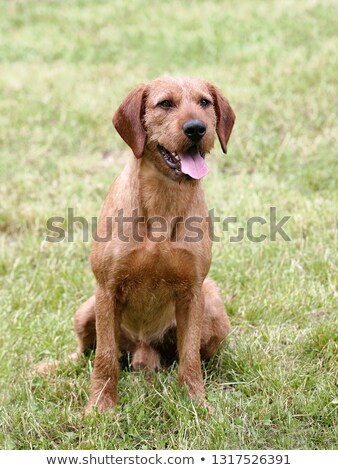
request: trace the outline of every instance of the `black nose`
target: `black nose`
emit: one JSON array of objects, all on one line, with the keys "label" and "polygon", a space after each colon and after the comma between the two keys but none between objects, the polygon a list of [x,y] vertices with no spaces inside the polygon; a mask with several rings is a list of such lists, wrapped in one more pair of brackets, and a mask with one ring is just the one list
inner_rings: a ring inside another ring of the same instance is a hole
[{"label": "black nose", "polygon": [[183,125],[183,130],[186,135],[187,136],[195,143],[199,141],[203,137],[206,132],[206,126],[204,122],[200,120],[194,119],[193,119],[186,121]]}]

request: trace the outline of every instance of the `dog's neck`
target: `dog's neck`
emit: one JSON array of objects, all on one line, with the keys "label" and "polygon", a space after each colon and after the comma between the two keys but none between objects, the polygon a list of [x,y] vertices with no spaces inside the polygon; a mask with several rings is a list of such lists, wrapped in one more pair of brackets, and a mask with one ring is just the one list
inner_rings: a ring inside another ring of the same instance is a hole
[{"label": "dog's neck", "polygon": [[179,216],[197,215],[192,213],[193,208],[200,199],[204,198],[200,180],[192,184],[188,182],[184,182],[180,183],[172,180],[155,168],[152,163],[145,159],[134,161],[134,163],[137,167],[138,175],[138,182],[139,200],[141,205],[140,209],[147,218],[154,217],[158,217],[173,218]]}]

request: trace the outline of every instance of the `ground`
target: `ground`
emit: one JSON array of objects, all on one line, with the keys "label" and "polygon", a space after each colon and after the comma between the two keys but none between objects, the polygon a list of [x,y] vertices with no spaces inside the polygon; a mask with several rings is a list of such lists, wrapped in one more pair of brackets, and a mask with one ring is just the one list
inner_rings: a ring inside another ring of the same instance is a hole
[{"label": "ground", "polygon": [[[0,16],[0,143],[0,250],[1,336],[0,387],[1,392],[0,448],[7,449],[333,449],[337,444],[337,341],[336,240],[335,223],[337,203],[337,114],[335,81],[338,73],[336,28],[337,8],[334,1],[202,1],[175,0],[168,2],[81,0],[19,1],[6,1]],[[139,83],[164,74],[192,75],[206,79],[221,87],[238,116],[226,157],[217,145],[210,158],[210,171],[204,182],[208,204],[221,219],[234,215],[238,221],[221,234],[221,223],[216,226],[222,241],[214,243],[211,277],[218,283],[232,322],[232,333],[212,362],[202,365],[207,396],[215,411],[211,417],[177,387],[177,366],[147,378],[124,367],[119,385],[120,403],[114,414],[82,416],[88,396],[93,357],[63,367],[49,378],[32,377],[32,365],[45,360],[63,358],[76,347],[71,321],[77,306],[93,292],[94,280],[89,267],[90,241],[82,243],[79,223],[72,243],[45,243],[47,219],[54,216],[67,218],[67,208],[88,219],[97,216],[108,188],[130,154],[110,123],[114,111],[127,92]],[[255,235],[271,234],[265,241],[255,243],[245,234],[243,241],[232,242],[228,239],[254,215],[267,219],[265,226],[255,225]],[[273,242],[269,225],[271,207],[277,207],[277,219],[291,216],[283,227],[291,241],[285,241],[279,234]]]}]

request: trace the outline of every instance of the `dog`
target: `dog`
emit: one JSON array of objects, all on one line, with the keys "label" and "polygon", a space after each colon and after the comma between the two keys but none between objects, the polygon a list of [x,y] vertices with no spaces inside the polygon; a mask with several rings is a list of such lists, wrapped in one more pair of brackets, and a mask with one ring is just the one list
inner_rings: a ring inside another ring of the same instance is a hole
[{"label": "dog", "polygon": [[[142,84],[128,94],[114,114],[113,123],[118,133],[134,154],[113,184],[104,203],[97,227],[97,240],[93,242],[91,265],[97,284],[95,294],[78,309],[73,320],[78,342],[78,348],[73,358],[80,357],[87,349],[96,347],[90,394],[87,411],[96,406],[100,412],[108,411],[118,403],[117,389],[120,351],[131,352],[133,369],[157,370],[169,358],[178,357],[178,371],[179,385],[186,385],[189,395],[206,403],[201,370],[201,358],[210,359],[230,330],[230,323],[216,285],[207,275],[210,267],[212,243],[210,235],[210,219],[200,180],[209,172],[205,157],[213,147],[216,133],[224,154],[235,120],[235,115],[228,101],[216,87],[205,81],[193,78],[161,77],[146,84]],[[188,237],[194,233],[192,221],[199,221],[198,237]],[[110,234],[107,238],[107,220],[112,221]]]}]

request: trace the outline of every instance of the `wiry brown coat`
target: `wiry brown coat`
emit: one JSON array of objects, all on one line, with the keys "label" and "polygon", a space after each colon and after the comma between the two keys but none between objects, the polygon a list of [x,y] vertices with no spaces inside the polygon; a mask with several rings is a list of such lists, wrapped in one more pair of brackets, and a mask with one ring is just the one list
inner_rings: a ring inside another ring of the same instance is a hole
[{"label": "wiry brown coat", "polygon": [[[201,372],[200,357],[209,358],[229,332],[229,321],[216,286],[207,276],[211,261],[211,241],[209,236],[208,213],[201,182],[172,169],[166,163],[159,150],[159,145],[173,153],[184,152],[192,143],[182,129],[184,123],[192,119],[204,122],[207,130],[198,145],[203,155],[212,149],[216,132],[224,152],[234,123],[235,116],[228,102],[214,86],[202,80],[182,78],[165,77],[140,86],[127,96],[116,112],[113,121],[118,132],[131,148],[135,157],[131,159],[113,184],[105,201],[98,224],[98,236],[105,237],[107,217],[115,217],[122,208],[124,217],[132,217],[135,208],[145,221],[138,224],[138,233],[144,240],[136,240],[132,233],[132,224],[125,224],[123,236],[129,238],[128,242],[122,241],[115,223],[110,241],[94,242],[91,263],[97,282],[96,293],[76,311],[74,322],[79,344],[77,354],[81,354],[96,341],[96,353],[88,410],[95,406],[102,412],[114,406],[118,402],[117,389],[120,350],[132,352],[132,364],[134,368],[156,369],[160,367],[162,357],[174,356],[177,348],[179,360],[179,383],[187,385],[190,395],[204,399],[204,390]],[[203,218],[200,227],[204,236],[193,243],[186,241],[187,230],[182,220],[197,216]],[[163,217],[167,222],[167,229],[162,241],[153,242],[148,221],[152,217]],[[158,105],[165,100],[173,104],[168,110]],[[209,105],[201,107],[201,99],[206,99]]]}]

